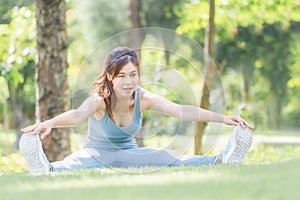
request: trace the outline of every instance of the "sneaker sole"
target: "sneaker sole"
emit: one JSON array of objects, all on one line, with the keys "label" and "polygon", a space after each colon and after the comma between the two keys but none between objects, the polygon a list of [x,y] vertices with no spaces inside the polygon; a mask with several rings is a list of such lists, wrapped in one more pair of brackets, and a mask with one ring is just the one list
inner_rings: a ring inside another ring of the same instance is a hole
[{"label": "sneaker sole", "polygon": [[28,165],[28,171],[33,174],[38,174],[45,173],[49,171],[49,167],[45,162],[42,156],[42,152],[40,151],[43,151],[41,142],[38,135],[33,135],[29,133],[25,133],[25,135],[24,133],[20,139],[19,144],[19,146],[20,150],[25,159]]},{"label": "sneaker sole", "polygon": [[228,154],[227,158],[224,159],[224,163],[239,163],[243,162],[246,155],[252,143],[252,135],[251,131],[247,128],[242,128],[239,124],[235,129],[232,136],[235,142],[231,145],[233,145],[232,151],[228,153]]}]

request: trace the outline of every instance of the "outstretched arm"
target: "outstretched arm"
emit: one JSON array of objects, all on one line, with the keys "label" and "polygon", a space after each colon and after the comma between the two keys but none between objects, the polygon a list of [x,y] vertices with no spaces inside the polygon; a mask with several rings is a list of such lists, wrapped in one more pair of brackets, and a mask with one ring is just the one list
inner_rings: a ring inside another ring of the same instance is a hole
[{"label": "outstretched arm", "polygon": [[104,104],[103,99],[97,96],[92,96],[88,98],[76,109],[70,110],[63,113],[51,119],[26,127],[20,130],[24,133],[39,134],[37,133],[43,132],[41,136],[42,139],[51,132],[52,128],[65,127],[70,127],[75,126],[79,124],[85,120],[90,116],[100,109],[102,109]]},{"label": "outstretched arm", "polygon": [[228,116],[213,112],[191,105],[180,105],[170,101],[162,96],[155,94],[149,92],[144,90],[144,94],[143,96],[145,100],[145,109],[154,110],[163,114],[175,117],[181,120],[192,121],[207,121],[223,123],[228,125],[232,125],[236,126],[239,123],[242,127],[246,127],[252,129],[254,128],[239,116]]}]

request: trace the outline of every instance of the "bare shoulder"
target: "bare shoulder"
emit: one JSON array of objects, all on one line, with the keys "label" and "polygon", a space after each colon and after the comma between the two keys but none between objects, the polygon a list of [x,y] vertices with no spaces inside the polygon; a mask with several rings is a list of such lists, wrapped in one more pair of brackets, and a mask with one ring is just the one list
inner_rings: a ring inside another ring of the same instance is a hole
[{"label": "bare shoulder", "polygon": [[83,101],[83,102],[76,110],[77,112],[82,114],[84,116],[88,117],[93,115],[98,112],[99,113],[103,113],[105,110],[105,103],[103,98],[96,94],[93,94],[91,95]]},{"label": "bare shoulder", "polygon": [[158,94],[154,93],[152,93],[144,89],[142,89],[141,92],[141,98],[140,96],[141,102],[141,111],[148,110],[154,110],[171,116],[175,116],[174,111],[174,110],[178,110],[178,108],[179,104],[177,104]]},{"label": "bare shoulder", "polygon": [[148,101],[152,99],[153,97],[154,99],[155,94],[151,92],[150,92],[147,90],[143,88],[140,88],[140,99],[144,101]]},{"label": "bare shoulder", "polygon": [[90,111],[90,114],[95,118],[98,120],[102,118],[104,114],[106,109],[106,105],[104,99],[96,93],[95,93],[86,99],[86,105],[84,102],[87,111]]},{"label": "bare shoulder", "polygon": [[105,110],[105,104],[104,99],[97,94],[93,94],[91,95],[83,101],[83,103],[79,106],[78,110],[84,111],[85,112],[94,113],[98,111]]},{"label": "bare shoulder", "polygon": [[148,99],[146,98],[151,98],[153,95],[154,94],[145,89],[141,87],[140,88],[140,97],[143,98]]},{"label": "bare shoulder", "polygon": [[106,105],[103,97],[100,96],[96,93],[92,93],[94,94],[89,97],[91,100],[96,111],[105,111],[106,107]]},{"label": "bare shoulder", "polygon": [[153,104],[156,100],[158,96],[158,95],[155,94],[143,88],[140,88],[140,101],[141,111],[147,110],[150,109]]}]

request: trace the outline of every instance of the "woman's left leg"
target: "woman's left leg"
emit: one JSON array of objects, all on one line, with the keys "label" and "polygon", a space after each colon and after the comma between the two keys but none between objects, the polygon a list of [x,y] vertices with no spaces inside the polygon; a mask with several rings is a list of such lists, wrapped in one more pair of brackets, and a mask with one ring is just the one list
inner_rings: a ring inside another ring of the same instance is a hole
[{"label": "woman's left leg", "polygon": [[155,166],[172,166],[191,165],[214,164],[216,163],[216,156],[187,156],[183,154],[176,151],[170,150],[159,149],[151,148],[141,148],[135,147],[130,149],[122,150],[118,151],[116,155],[116,161],[112,164],[117,167],[132,167]]}]

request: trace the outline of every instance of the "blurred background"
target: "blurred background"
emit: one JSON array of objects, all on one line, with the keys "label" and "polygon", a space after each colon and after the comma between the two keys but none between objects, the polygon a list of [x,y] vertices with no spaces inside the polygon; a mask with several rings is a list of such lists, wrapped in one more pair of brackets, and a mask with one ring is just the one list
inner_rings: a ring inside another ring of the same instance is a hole
[{"label": "blurred background", "polygon": [[[300,116],[300,0],[295,0],[217,0],[215,4],[214,60],[222,83],[224,103],[224,113],[229,115],[239,114],[255,126],[256,142],[263,144],[252,151],[251,160],[265,160],[265,152],[270,155],[276,154],[275,159],[283,159],[291,152],[291,157],[299,156]],[[125,0],[90,0],[86,1],[74,0],[66,0],[67,7],[66,11],[68,46],[68,78],[70,102],[75,95],[87,95],[77,93],[78,76],[82,71],[83,63],[97,45],[117,34],[135,28],[155,27],[166,28],[191,39],[204,46],[209,17],[209,1],[197,0],[147,0],[143,1]],[[15,156],[17,135],[20,134],[20,128],[35,122],[36,82],[35,76],[37,51],[36,46],[36,26],[34,2],[29,0],[0,0],[0,142],[0,154],[3,166],[8,164],[12,159],[8,159],[9,155]],[[181,50],[184,54],[185,61],[171,54],[165,53],[160,64],[164,66],[172,66],[184,76],[188,83],[201,92],[196,74],[192,72],[186,60],[199,62],[199,71],[203,70],[201,64],[203,53],[195,52],[188,46],[176,45],[174,52]],[[158,134],[161,139],[150,140],[143,145],[163,146],[167,136],[178,134],[174,128],[178,122],[170,121],[172,130],[160,130]],[[190,96],[184,93],[185,89],[180,88],[181,83],[177,86],[177,92],[183,94],[179,97],[160,87],[149,87],[150,90],[158,90],[173,101],[190,102]],[[170,44],[170,38],[163,38],[159,40],[144,36],[140,41],[142,47],[151,42],[153,46],[160,47],[161,43]],[[141,55],[141,63],[146,63],[150,60],[157,60],[158,54],[149,51]],[[147,83],[147,75],[152,74],[156,82],[164,83],[165,79],[156,78],[152,67],[142,69]],[[81,143],[76,137],[73,141],[72,151],[78,149]],[[185,126],[180,135],[192,135],[193,131],[187,132],[189,124]],[[197,95],[192,103],[197,104],[200,99]],[[87,76],[86,79],[92,80],[96,77]],[[225,132],[231,132],[226,127]],[[165,73],[164,77],[171,76]]]}]

